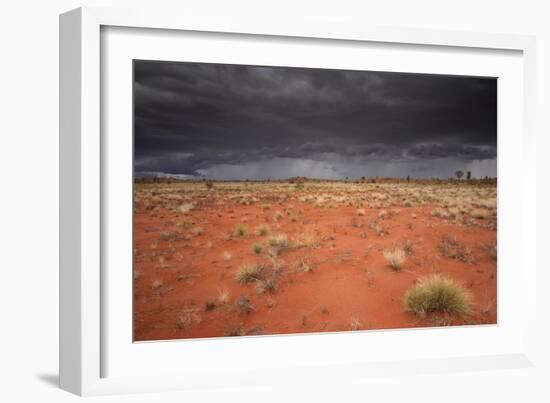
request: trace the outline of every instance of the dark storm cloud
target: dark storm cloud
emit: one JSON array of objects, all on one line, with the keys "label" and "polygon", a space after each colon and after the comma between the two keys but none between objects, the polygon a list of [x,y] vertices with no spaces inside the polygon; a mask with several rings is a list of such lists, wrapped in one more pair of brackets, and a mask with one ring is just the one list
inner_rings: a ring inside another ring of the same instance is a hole
[{"label": "dark storm cloud", "polygon": [[450,169],[478,167],[479,175],[496,175],[496,80],[490,79],[389,73],[182,63],[136,61],[134,66],[135,122],[135,168],[137,172],[145,172],[226,178],[231,175],[237,178],[254,177],[284,177],[292,174],[329,177],[385,175],[405,176],[409,170],[420,176],[447,176]]}]

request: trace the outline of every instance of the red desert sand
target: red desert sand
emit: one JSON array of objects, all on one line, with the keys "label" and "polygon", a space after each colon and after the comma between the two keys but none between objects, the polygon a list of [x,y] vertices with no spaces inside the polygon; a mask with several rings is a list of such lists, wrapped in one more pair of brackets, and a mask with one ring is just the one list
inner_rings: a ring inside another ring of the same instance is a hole
[{"label": "red desert sand", "polygon": [[[134,341],[235,336],[488,324],[496,324],[497,278],[496,243],[496,184],[479,181],[369,183],[312,181],[242,182],[185,182],[135,183],[134,246]],[[466,314],[434,310],[422,314],[409,310],[404,297],[421,279],[435,274],[450,279],[463,290],[472,306]]]}]

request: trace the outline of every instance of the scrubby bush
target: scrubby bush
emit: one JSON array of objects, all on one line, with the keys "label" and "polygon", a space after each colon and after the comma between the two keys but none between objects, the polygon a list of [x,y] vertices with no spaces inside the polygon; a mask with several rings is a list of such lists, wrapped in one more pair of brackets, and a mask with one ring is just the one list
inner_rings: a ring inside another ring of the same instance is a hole
[{"label": "scrubby bush", "polygon": [[404,302],[407,310],[423,317],[427,314],[432,312],[456,315],[468,315],[471,311],[472,302],[470,293],[451,278],[442,276],[438,274],[434,274],[422,278],[411,288],[406,293]]},{"label": "scrubby bush", "polygon": [[263,250],[263,245],[260,243],[255,243],[252,248],[254,253],[257,254],[261,254]]},{"label": "scrubby bush", "polygon": [[242,265],[238,271],[235,277],[236,281],[242,284],[250,283],[260,279],[262,275],[263,266],[259,265]]}]

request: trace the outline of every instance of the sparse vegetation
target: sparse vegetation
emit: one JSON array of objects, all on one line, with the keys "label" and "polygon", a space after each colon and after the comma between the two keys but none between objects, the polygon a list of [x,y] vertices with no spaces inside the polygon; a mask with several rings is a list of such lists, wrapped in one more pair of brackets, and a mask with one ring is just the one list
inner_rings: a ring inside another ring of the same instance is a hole
[{"label": "sparse vegetation", "polygon": [[493,180],[466,179],[432,180],[370,178],[328,181],[302,178],[291,181],[214,181],[210,190],[204,180],[179,180],[135,183],[134,279],[136,320],[136,340],[245,335],[319,331],[375,329],[383,322],[396,327],[434,326],[496,323],[497,242],[496,185]]}]

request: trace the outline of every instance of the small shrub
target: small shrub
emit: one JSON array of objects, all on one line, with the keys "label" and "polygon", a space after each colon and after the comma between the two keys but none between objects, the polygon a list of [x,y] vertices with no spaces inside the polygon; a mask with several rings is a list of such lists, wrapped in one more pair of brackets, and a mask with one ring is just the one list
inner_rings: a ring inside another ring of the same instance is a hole
[{"label": "small shrub", "polygon": [[255,308],[250,299],[248,296],[240,296],[236,303],[237,311],[238,309],[239,313],[247,315],[251,313]]},{"label": "small shrub", "polygon": [[158,279],[152,282],[151,287],[154,290],[156,290],[160,288],[164,285],[164,282],[162,280]]},{"label": "small shrub", "polygon": [[406,253],[403,249],[399,248],[393,248],[395,249],[384,250],[383,254],[385,258],[391,267],[396,271],[401,271],[406,257]]},{"label": "small shrub", "polygon": [[357,215],[362,216],[364,216],[366,212],[365,213],[365,209],[364,209],[360,208],[362,209],[357,209],[356,211]]},{"label": "small shrub", "polygon": [[187,328],[193,325],[193,324],[197,324],[201,322],[201,317],[199,313],[198,314],[199,308],[188,308],[184,309],[177,314],[177,324],[176,322],[178,328],[183,329]]},{"label": "small shrub", "polygon": [[278,234],[269,239],[269,241],[270,246],[276,247],[283,248],[288,246],[288,238],[286,234]]},{"label": "small shrub", "polygon": [[388,231],[377,221],[375,221],[370,224],[370,228],[374,231],[376,235],[382,237],[388,234]]},{"label": "small shrub", "polygon": [[216,308],[216,302],[214,298],[207,298],[205,302],[205,311],[208,311],[212,310]]},{"label": "small shrub", "polygon": [[431,213],[432,216],[443,218],[448,218],[450,217],[450,213],[446,210],[441,208],[435,208]]},{"label": "small shrub", "polygon": [[186,203],[181,205],[180,205],[178,209],[182,214],[186,214],[191,211],[194,207],[195,206],[191,203]]},{"label": "small shrub", "polygon": [[184,229],[188,229],[192,227],[194,223],[190,220],[183,220],[183,221],[178,224],[178,225]]},{"label": "small shrub", "polygon": [[459,284],[450,278],[435,274],[420,279],[413,287],[409,289],[405,295],[405,306],[407,310],[423,317],[427,314],[432,312],[452,314],[453,315],[466,315],[470,313],[472,304],[471,295]]},{"label": "small shrub", "polygon": [[277,211],[274,215],[274,219],[277,220],[281,220],[284,216],[282,212],[281,211]]},{"label": "small shrub", "polygon": [[255,243],[252,248],[254,253],[257,254],[261,254],[263,250],[263,245],[259,243]]},{"label": "small shrub", "polygon": [[259,265],[243,265],[239,270],[236,275],[236,281],[241,284],[251,283],[258,280],[262,278],[263,266]]},{"label": "small shrub", "polygon": [[442,237],[439,245],[439,249],[442,255],[449,258],[469,263],[473,263],[475,260],[468,248],[463,246],[459,243],[455,237],[448,235]]},{"label": "small shrub", "polygon": [[411,240],[406,240],[404,243],[403,248],[407,256],[409,256],[413,254],[413,244]]},{"label": "small shrub", "polygon": [[235,337],[244,336],[247,334],[242,326],[234,326],[227,329],[226,330],[224,334],[226,336],[231,337]]},{"label": "small shrub", "polygon": [[355,331],[360,329],[361,327],[361,323],[358,319],[354,318],[350,321],[350,330]]},{"label": "small shrub", "polygon": [[229,293],[227,289],[222,289],[218,291],[218,300],[219,304],[224,305],[228,304],[229,300]]},{"label": "small shrub", "polygon": [[310,263],[308,259],[303,256],[299,256],[299,261],[297,267],[297,271],[302,272],[311,272],[314,270],[315,266],[314,264]]},{"label": "small shrub", "polygon": [[491,213],[489,210],[485,209],[475,209],[471,211],[470,214],[473,218],[482,219],[487,219],[491,217]]},{"label": "small shrub", "polygon": [[241,224],[239,224],[235,229],[234,233],[238,236],[245,236],[248,234],[248,230],[247,227]]},{"label": "small shrub", "polygon": [[256,228],[256,233],[260,236],[266,236],[269,234],[270,230],[269,231],[269,226],[265,225],[261,225]]},{"label": "small shrub", "polygon": [[176,232],[162,232],[159,237],[160,240],[165,241],[174,241],[180,239],[180,237],[178,233]]},{"label": "small shrub", "polygon": [[278,288],[276,276],[271,276],[266,278],[262,279],[257,282],[257,291],[259,294],[270,293],[276,293]]},{"label": "small shrub", "polygon": [[269,210],[271,208],[270,204],[266,204],[268,203],[264,204],[263,204],[262,208],[264,209],[262,210]]}]

